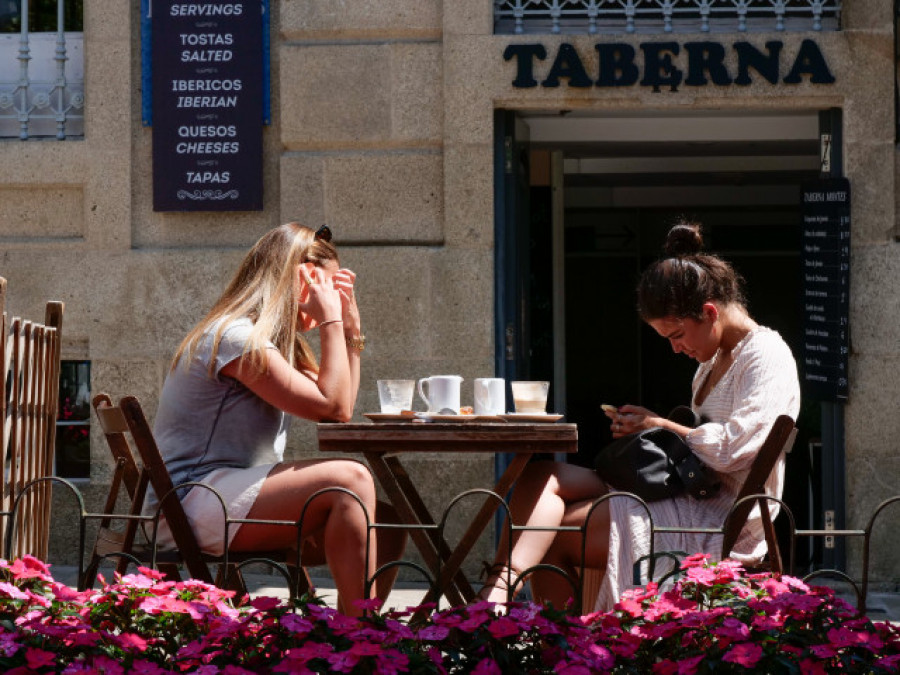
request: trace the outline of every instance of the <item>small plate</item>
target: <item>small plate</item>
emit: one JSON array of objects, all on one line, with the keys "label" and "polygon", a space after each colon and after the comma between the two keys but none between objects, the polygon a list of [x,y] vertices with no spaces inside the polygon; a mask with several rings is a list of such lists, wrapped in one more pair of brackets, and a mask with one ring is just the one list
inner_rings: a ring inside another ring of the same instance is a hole
[{"label": "small plate", "polygon": [[364,413],[364,417],[365,417],[374,422],[410,422],[417,419],[411,411],[406,414],[392,413]]},{"label": "small plate", "polygon": [[558,421],[563,418],[563,414],[539,413],[506,413],[498,417],[510,422],[528,422],[549,423]]}]

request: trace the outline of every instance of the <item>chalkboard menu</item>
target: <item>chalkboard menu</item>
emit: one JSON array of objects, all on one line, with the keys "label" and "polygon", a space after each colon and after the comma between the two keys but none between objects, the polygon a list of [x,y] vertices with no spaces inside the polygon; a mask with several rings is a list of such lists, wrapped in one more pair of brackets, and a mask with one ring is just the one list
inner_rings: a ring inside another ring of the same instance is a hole
[{"label": "chalkboard menu", "polygon": [[803,358],[802,369],[807,390],[824,400],[843,400],[847,399],[848,385],[850,236],[850,182],[844,178],[828,178],[801,185],[803,228],[802,242],[803,292]]},{"label": "chalkboard menu", "polygon": [[152,7],[153,175],[154,211],[230,211],[262,209],[262,123],[263,40],[261,0],[155,0]]}]

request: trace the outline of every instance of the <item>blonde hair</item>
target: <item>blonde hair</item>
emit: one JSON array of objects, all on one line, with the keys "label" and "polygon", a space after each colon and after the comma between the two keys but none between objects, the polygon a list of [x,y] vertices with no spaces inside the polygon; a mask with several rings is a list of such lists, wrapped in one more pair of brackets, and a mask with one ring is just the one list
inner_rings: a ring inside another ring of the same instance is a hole
[{"label": "blonde hair", "polygon": [[314,230],[294,222],[289,222],[270,231],[258,240],[244,258],[235,275],[211,310],[190,332],[181,343],[172,361],[172,369],[187,354],[185,365],[189,364],[205,335],[215,326],[209,372],[212,377],[222,336],[229,323],[246,317],[254,324],[244,349],[241,367],[246,364],[263,374],[266,368],[265,352],[268,342],[272,342],[293,368],[318,372],[318,366],[312,349],[297,329],[298,317],[298,298],[297,266],[306,262],[321,266],[330,261],[338,261],[337,251],[330,242],[315,238]]}]

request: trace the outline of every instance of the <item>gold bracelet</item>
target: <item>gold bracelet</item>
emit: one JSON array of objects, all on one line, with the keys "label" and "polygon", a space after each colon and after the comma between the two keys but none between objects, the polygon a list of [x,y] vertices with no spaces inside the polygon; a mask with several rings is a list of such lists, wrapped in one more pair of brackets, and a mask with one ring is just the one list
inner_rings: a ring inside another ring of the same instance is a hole
[{"label": "gold bracelet", "polygon": [[336,323],[343,323],[343,319],[338,319],[334,320],[330,320],[324,321],[318,324],[319,329],[323,326]]},{"label": "gold bracelet", "polygon": [[359,351],[364,351],[366,343],[366,338],[364,335],[360,335],[357,337],[346,337],[346,343],[349,348],[356,349]]}]

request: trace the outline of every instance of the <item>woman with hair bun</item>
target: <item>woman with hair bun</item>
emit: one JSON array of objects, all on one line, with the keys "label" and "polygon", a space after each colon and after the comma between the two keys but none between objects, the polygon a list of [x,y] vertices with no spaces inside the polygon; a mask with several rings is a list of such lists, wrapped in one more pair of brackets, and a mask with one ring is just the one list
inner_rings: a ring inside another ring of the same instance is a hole
[{"label": "woman with hair bun", "polygon": [[[691,429],[635,404],[607,410],[614,438],[655,427],[667,427],[683,438],[695,455],[717,474],[722,483],[718,495],[700,501],[686,494],[648,503],[655,527],[721,527],[758,451],[779,414],[788,414],[796,420],[801,402],[796,363],[789,348],[777,332],[757,324],[748,313],[742,290],[742,280],[729,263],[714,255],[703,253],[700,226],[682,221],[670,229],[664,249],[666,255],[644,270],[637,288],[639,317],[671,344],[674,353],[682,353],[700,362],[692,383],[691,409],[703,423]],[[611,491],[592,469],[557,462],[536,462],[529,465],[517,483],[509,508],[514,525],[581,527],[595,499]],[[633,563],[649,552],[649,524],[644,509],[632,499],[610,499],[598,505],[588,523],[584,566],[604,572],[595,609],[611,609],[624,589],[632,585]],[[479,597],[495,602],[506,601],[508,588],[520,571],[542,563],[555,565],[575,576],[581,565],[581,537],[579,533],[528,530],[514,533],[511,554],[505,530],[490,575]],[[654,550],[719,555],[722,535],[657,533]],[[557,573],[539,570],[530,575],[534,599],[563,607],[573,590]],[[747,563],[761,560],[766,550],[760,515],[755,509],[740,536],[732,556]],[[766,494],[781,498],[784,481],[784,456],[780,457],[766,484]],[[773,519],[779,507],[771,501],[769,509]]]},{"label": "woman with hair bun", "polygon": [[[264,234],[245,256],[231,282],[209,312],[181,342],[164,382],[153,432],[174,485],[196,481],[214,489],[223,498],[232,519],[297,521],[310,497],[319,490],[336,487],[351,491],[358,499],[341,491],[326,491],[309,503],[304,522],[304,555],[310,547],[323,553],[337,586],[341,611],[358,616],[363,610],[352,601],[366,598],[363,585],[376,569],[376,559],[395,560],[401,553],[406,538],[392,529],[369,545],[368,520],[385,522],[390,517],[378,516],[374,481],[364,464],[345,459],[319,459],[284,462],[283,453],[292,416],[315,421],[347,421],[352,416],[360,382],[360,359],[365,341],[354,291],[356,276],[350,269],[341,268],[330,230],[325,225],[316,231],[292,221]],[[213,554],[223,552],[224,514],[216,493],[198,485],[179,495],[201,548]],[[296,547],[297,531],[291,526],[244,524],[230,529],[228,547],[235,551],[274,550]],[[321,357],[318,362],[303,333],[318,329]],[[396,573],[379,576],[376,586],[379,597],[385,598]],[[161,516],[159,539],[161,546],[172,545],[170,531]],[[157,496],[149,493],[144,512],[153,515],[157,508]],[[322,564],[303,556],[303,564]]]}]

